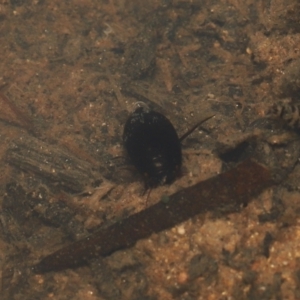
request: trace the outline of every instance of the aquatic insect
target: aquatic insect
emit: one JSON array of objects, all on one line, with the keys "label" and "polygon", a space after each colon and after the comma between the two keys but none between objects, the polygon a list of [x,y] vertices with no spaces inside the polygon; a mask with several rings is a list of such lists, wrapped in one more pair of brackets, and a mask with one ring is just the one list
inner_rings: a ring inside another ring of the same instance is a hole
[{"label": "aquatic insect", "polygon": [[123,139],[125,148],[131,161],[138,171],[145,176],[146,188],[152,188],[164,184],[170,184],[175,180],[176,176],[180,170],[182,162],[182,156],[180,140],[175,129],[169,120],[162,114],[152,110],[142,107],[138,107],[131,115],[128,119],[124,128]]},{"label": "aquatic insect", "polygon": [[273,106],[270,110],[269,114],[273,117],[277,118],[281,120],[289,127],[295,129],[300,129],[300,106],[296,104],[288,103],[278,103]]},{"label": "aquatic insect", "polygon": [[142,106],[137,108],[129,117],[124,126],[123,139],[125,148],[131,161],[138,171],[144,176],[145,180],[146,188],[153,188],[159,185],[170,184],[180,175],[182,162],[181,141],[185,138],[201,124],[212,116],[209,117],[199,123],[180,138],[179,138],[175,129],[170,121],[162,114]]}]

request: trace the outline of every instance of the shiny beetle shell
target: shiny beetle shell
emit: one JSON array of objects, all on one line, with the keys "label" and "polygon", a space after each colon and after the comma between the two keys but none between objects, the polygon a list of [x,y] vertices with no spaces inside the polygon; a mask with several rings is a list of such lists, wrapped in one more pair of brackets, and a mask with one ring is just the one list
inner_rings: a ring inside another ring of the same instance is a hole
[{"label": "shiny beetle shell", "polygon": [[138,107],[130,116],[125,124],[123,135],[124,146],[132,163],[145,178],[146,188],[152,188],[160,185],[173,183],[180,171],[182,162],[182,157],[181,144],[179,138],[175,129],[169,120],[162,114],[152,110],[149,110],[144,107]]}]

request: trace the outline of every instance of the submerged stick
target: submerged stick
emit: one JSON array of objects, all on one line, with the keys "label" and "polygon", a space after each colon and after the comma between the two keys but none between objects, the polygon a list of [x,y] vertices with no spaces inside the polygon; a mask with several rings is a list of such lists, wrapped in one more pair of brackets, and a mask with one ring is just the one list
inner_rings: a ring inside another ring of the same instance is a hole
[{"label": "submerged stick", "polygon": [[156,204],[146,209],[108,227],[100,230],[83,239],[73,243],[43,258],[33,269],[37,273],[62,270],[68,268],[73,268],[87,263],[89,259],[108,255],[117,250],[129,247],[133,245],[140,239],[145,238],[155,233],[168,229],[198,214],[211,210],[220,209],[220,207],[227,206],[238,208],[242,204],[246,204],[255,196],[274,183],[270,171],[261,165],[252,160],[247,160],[231,170],[204,181],[175,193]]}]

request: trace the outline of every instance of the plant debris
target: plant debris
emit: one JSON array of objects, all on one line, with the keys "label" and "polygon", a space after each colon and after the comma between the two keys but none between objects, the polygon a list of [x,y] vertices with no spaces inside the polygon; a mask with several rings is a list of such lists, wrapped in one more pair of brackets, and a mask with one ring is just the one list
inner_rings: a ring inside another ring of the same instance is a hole
[{"label": "plant debris", "polygon": [[108,227],[100,230],[85,238],[63,248],[45,257],[36,265],[33,268],[35,272],[40,273],[59,270],[76,267],[87,263],[89,259],[108,255],[117,250],[132,246],[137,241],[150,235],[172,227],[198,214],[211,210],[216,210],[228,207],[237,210],[240,206],[248,203],[252,197],[258,194],[273,183],[271,172],[261,165],[252,160],[246,160],[233,169],[175,193],[154,205],[146,209]]},{"label": "plant debris", "polygon": [[[53,184],[55,184],[72,192],[83,192],[87,186],[96,180],[96,176],[92,171],[92,166],[91,164],[76,157],[59,148],[60,147],[50,145],[38,139],[28,136],[24,136],[13,142],[10,147],[7,153],[6,160],[11,164],[24,171],[36,174],[39,177],[49,181]],[[99,173],[97,178],[99,180]]]}]

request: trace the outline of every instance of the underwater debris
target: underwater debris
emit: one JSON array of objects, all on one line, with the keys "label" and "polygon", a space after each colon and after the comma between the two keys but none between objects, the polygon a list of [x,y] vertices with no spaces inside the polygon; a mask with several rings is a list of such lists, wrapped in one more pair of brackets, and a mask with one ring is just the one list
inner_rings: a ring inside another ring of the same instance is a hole
[{"label": "underwater debris", "polygon": [[243,162],[234,168],[230,170],[177,192],[169,196],[169,201],[161,201],[150,207],[108,227],[99,230],[85,238],[71,244],[45,257],[37,264],[33,266],[33,271],[37,273],[43,273],[51,271],[57,271],[69,268],[73,268],[85,264],[91,259],[101,256],[106,256],[117,250],[132,246],[140,239],[148,237],[153,233],[156,233],[172,227],[198,214],[211,210],[217,210],[228,206],[236,210],[242,205],[247,204],[252,198],[274,183],[270,170],[250,159]]},{"label": "underwater debris", "polygon": [[[38,133],[30,117],[24,112],[15,104],[3,93],[2,92],[0,87],[0,102],[2,107],[4,103],[4,107],[1,108],[3,115],[8,116],[7,120],[5,117],[5,120],[9,123],[14,125],[21,126],[21,127],[34,135]],[[14,117],[9,117],[12,112],[14,115]]]},{"label": "underwater debris", "polygon": [[84,191],[89,184],[94,181],[99,179],[99,174],[95,175],[93,172],[93,166],[89,163],[72,155],[60,147],[58,146],[51,145],[31,136],[27,135],[19,138],[13,141],[8,150],[6,156],[6,161],[10,164],[21,170],[35,174],[48,181],[54,184],[61,186],[69,191],[78,193]]}]

